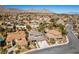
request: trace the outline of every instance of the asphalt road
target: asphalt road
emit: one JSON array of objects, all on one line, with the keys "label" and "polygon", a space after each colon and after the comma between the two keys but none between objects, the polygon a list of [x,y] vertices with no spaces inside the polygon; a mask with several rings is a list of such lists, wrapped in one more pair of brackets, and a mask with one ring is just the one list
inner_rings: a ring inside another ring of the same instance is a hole
[{"label": "asphalt road", "polygon": [[65,45],[52,47],[50,48],[45,49],[41,50],[28,53],[29,54],[73,54],[71,53],[76,54],[78,54],[79,52],[79,39],[76,38],[73,33],[71,27],[72,29],[72,26],[69,22],[67,28],[68,34],[67,34],[69,41],[69,43]]}]

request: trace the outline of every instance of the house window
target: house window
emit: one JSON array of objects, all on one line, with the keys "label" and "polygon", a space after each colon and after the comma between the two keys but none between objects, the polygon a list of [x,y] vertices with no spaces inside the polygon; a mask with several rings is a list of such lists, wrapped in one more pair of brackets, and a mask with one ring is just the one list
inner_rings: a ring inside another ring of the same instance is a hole
[{"label": "house window", "polygon": [[15,38],[13,41],[12,39],[12,44],[13,46],[17,44],[16,43]]},{"label": "house window", "polygon": [[30,36],[33,36],[33,34],[30,34]]}]

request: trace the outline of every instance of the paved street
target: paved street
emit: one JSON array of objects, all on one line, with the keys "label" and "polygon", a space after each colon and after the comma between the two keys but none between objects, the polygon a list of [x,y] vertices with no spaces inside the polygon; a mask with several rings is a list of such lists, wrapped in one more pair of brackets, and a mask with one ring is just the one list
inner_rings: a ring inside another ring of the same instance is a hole
[{"label": "paved street", "polygon": [[59,46],[54,47],[41,50],[32,52],[29,53],[32,54],[68,54],[69,52],[69,54],[73,53],[77,53],[75,54],[79,53],[79,39],[76,38],[72,32],[72,28],[71,30],[72,26],[69,22],[67,28],[68,34],[67,35],[69,39],[69,43],[67,45]]}]

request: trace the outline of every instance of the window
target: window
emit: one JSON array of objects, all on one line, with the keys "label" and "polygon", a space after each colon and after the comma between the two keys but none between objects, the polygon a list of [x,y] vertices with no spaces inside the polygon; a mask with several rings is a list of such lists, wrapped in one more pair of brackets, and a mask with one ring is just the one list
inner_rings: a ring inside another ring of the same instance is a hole
[{"label": "window", "polygon": [[12,39],[12,44],[13,46],[17,44],[16,43],[15,38],[13,41]]},{"label": "window", "polygon": [[30,34],[31,37],[33,34]]}]

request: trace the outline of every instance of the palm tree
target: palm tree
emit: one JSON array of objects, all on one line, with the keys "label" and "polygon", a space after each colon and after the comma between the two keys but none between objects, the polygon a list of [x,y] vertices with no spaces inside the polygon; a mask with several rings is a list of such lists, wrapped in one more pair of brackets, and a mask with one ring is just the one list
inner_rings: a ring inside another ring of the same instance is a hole
[{"label": "palm tree", "polygon": [[16,16],[16,20],[18,20],[18,13]]},{"label": "palm tree", "polygon": [[27,42],[29,34],[27,31],[26,32],[25,30],[26,38],[25,36]]}]

